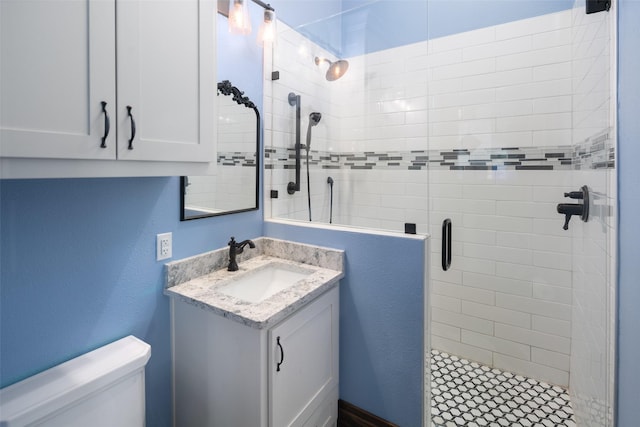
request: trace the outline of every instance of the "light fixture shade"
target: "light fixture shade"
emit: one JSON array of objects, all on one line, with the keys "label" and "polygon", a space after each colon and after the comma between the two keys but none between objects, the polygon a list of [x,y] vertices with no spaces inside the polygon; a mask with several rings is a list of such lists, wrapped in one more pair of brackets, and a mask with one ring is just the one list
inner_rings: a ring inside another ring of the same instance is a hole
[{"label": "light fixture shade", "polygon": [[230,0],[229,9],[229,18],[228,16],[229,32],[236,34],[251,34],[251,22],[247,2],[250,0]]},{"label": "light fixture shade", "polygon": [[276,27],[276,16],[274,10],[264,9],[264,18],[262,23],[256,40],[259,45],[266,43],[272,43],[275,41]]}]

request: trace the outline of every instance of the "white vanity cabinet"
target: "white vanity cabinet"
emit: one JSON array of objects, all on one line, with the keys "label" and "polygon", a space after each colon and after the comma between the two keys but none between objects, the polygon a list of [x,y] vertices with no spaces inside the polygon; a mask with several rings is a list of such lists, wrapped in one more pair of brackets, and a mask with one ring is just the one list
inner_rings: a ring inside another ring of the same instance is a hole
[{"label": "white vanity cabinet", "polygon": [[0,5],[0,154],[2,178],[98,176],[175,175],[204,171],[215,158],[214,124],[215,78],[215,7],[212,0],[1,0]]},{"label": "white vanity cabinet", "polygon": [[241,426],[264,427],[306,426],[335,426],[337,422],[338,376],[338,341],[339,289],[335,286],[277,324],[265,329],[257,329],[208,310],[175,298],[171,298],[172,316],[174,395],[174,426]]}]

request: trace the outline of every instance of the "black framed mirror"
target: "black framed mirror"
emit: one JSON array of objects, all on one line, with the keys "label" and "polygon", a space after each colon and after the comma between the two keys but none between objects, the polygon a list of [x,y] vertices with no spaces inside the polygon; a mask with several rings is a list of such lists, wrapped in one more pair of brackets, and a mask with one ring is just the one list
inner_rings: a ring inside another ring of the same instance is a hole
[{"label": "black framed mirror", "polygon": [[260,114],[255,104],[227,79],[217,84],[218,121],[217,134],[217,167],[215,176],[183,176],[180,181],[181,219],[183,221],[255,210],[259,208],[259,163],[260,129]]}]

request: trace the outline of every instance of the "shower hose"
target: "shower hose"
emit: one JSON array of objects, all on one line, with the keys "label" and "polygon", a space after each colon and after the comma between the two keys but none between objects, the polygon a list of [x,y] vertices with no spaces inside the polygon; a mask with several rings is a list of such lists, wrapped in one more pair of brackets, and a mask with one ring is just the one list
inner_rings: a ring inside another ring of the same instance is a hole
[{"label": "shower hose", "polygon": [[306,154],[306,164],[307,184],[308,207],[309,213],[309,221],[312,221],[311,212],[310,188],[310,183],[309,162],[309,150],[307,147]]}]

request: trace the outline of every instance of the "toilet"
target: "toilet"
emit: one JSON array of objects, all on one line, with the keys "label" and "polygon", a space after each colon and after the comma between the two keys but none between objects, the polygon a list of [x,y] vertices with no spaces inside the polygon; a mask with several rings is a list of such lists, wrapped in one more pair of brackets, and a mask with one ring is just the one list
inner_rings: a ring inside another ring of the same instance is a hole
[{"label": "toilet", "polygon": [[53,427],[142,427],[145,423],[145,385],[144,368],[151,355],[151,346],[131,335],[61,364],[0,390],[0,427],[34,426]]}]

